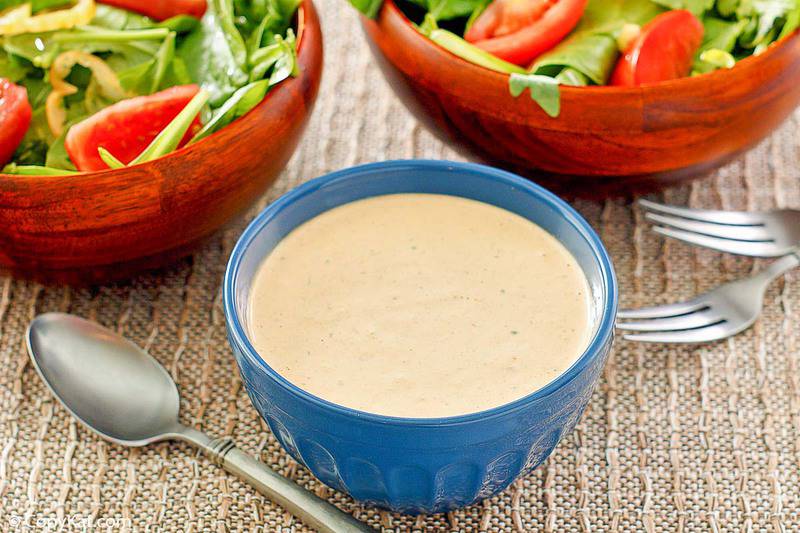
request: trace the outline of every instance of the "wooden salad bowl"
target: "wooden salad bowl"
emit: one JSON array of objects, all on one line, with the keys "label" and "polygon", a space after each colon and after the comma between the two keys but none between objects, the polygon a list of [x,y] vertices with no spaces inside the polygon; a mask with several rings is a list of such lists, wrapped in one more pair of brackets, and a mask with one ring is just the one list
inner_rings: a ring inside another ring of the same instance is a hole
[{"label": "wooden salad bowl", "polygon": [[640,190],[701,176],[757,143],[777,127],[800,102],[800,37],[796,33],[757,56],[744,59],[732,69],[640,87],[561,87],[561,114],[555,119],[546,115],[526,92],[516,98],[509,93],[508,76],[474,65],[448,52],[420,34],[392,0],[386,0],[376,20],[362,19],[370,46],[391,86],[417,118],[443,139],[488,162],[522,173],[568,196],[603,196]]},{"label": "wooden salad bowl", "polygon": [[137,270],[159,266],[188,253],[200,242],[252,205],[275,180],[295,150],[313,108],[322,74],[322,38],[318,16],[311,0],[303,0],[297,18],[299,76],[284,81],[272,88],[261,103],[247,114],[205,139],[150,162],[125,168],[65,176],[27,176],[0,174],[0,272],[31,277],[46,281],[93,282],[128,276]]}]

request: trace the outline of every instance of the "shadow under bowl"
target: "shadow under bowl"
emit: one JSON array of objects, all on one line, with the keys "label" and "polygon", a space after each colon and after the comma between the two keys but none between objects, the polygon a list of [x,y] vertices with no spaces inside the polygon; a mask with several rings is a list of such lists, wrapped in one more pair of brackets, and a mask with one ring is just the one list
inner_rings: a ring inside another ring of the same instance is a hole
[{"label": "shadow under bowl", "polygon": [[215,134],[151,162],[124,168],[66,176],[25,176],[0,174],[0,272],[47,281],[90,283],[126,277],[138,270],[160,266],[190,252],[197,244],[250,207],[275,180],[295,150],[313,108],[322,74],[322,38],[318,16],[311,0],[302,0],[297,17],[299,74],[276,85],[258,106]]},{"label": "shadow under bowl", "polygon": [[[590,398],[610,350],[617,304],[617,286],[609,256],[596,234],[579,214],[547,190],[505,171],[469,163],[415,160],[375,163],[339,171],[311,181],[284,195],[260,214],[242,234],[229,261],[223,289],[227,332],[249,397],[283,447],[325,484],[369,505],[406,513],[437,513],[468,505],[502,491],[516,478],[540,465],[549,456],[562,437],[574,428]],[[555,236],[574,256],[590,282],[593,336],[588,348],[570,368],[546,386],[512,403],[477,413],[444,418],[399,418],[366,413],[337,405],[306,392],[282,377],[257,353],[248,338],[250,288],[260,263],[290,231],[326,210],[362,198],[393,193],[432,193],[465,197],[501,207],[533,221]]]},{"label": "shadow under bowl", "polygon": [[507,75],[488,70],[457,57],[421,35],[393,0],[386,0],[375,20],[361,19],[370,47],[390,85],[413,114],[435,134],[462,152],[529,177],[566,196],[600,197],[650,189],[699,177],[753,146],[776,128],[800,102],[800,34],[793,35],[769,47],[764,53],[740,61],[734,68],[686,78],[636,87],[561,87],[561,113],[556,119],[545,114],[526,92],[515,98],[509,92]]}]

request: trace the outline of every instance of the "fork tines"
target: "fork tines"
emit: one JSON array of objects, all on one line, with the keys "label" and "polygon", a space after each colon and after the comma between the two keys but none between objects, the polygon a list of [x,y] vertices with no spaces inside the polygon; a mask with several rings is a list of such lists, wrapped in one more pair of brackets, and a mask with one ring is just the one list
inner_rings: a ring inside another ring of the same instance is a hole
[{"label": "fork tines", "polygon": [[730,253],[759,257],[774,257],[787,253],[785,249],[777,244],[772,233],[768,227],[769,215],[762,213],[735,212],[687,208],[661,204],[643,199],[638,202],[646,213],[646,219],[656,224],[653,229],[656,233],[692,244]]},{"label": "fork tines", "polygon": [[634,334],[625,334],[623,338],[633,341],[667,343],[688,343],[707,342],[724,338],[732,334],[731,327],[725,318],[712,307],[710,303],[699,299],[690,301],[632,310],[623,310],[618,312],[617,328],[624,331],[641,332]]}]

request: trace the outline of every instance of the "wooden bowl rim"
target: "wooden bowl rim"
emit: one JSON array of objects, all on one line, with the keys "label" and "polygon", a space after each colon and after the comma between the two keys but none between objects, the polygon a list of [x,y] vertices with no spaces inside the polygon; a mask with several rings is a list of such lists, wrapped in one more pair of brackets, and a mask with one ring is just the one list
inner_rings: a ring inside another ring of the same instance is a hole
[{"label": "wooden bowl rim", "polygon": [[[162,163],[166,159],[180,157],[188,148],[199,149],[206,145],[219,131],[195,143],[187,145],[154,160],[129,167],[118,169],[107,169],[96,171],[65,175],[31,175],[9,174],[0,173],[0,184],[4,181],[14,183],[32,180],[48,182],[64,182],[72,186],[82,186],[86,180],[92,180],[101,175],[105,177],[114,172],[120,173],[135,168],[145,169],[149,166]],[[304,37],[309,19],[305,10],[316,11],[312,0],[303,0],[298,8],[296,45],[297,49],[297,61],[302,68],[311,60],[308,42]],[[252,111],[269,104],[270,99],[276,98],[280,93],[285,92],[287,87],[292,80],[298,78],[291,78],[281,82],[268,92],[260,103],[243,116],[228,125],[223,129],[235,128],[242,129],[247,122],[255,115]],[[146,173],[137,173],[136,176],[150,176]],[[318,18],[315,26],[319,27]]]},{"label": "wooden bowl rim", "polygon": [[[800,38],[800,29],[797,29],[789,36],[777,42],[771,43],[763,53],[749,56],[736,62],[735,66],[729,69],[720,69],[707,73],[670,80],[630,87],[598,85],[580,87],[570,86],[560,86],[561,96],[576,97],[588,95],[641,95],[649,90],[679,89],[696,84],[708,83],[712,79],[717,82],[724,83],[726,77],[735,75],[745,66],[757,67],[759,63],[765,62],[780,48],[786,45],[791,41]],[[500,80],[506,83],[510,75],[499,72],[470,62],[454,54],[448,50],[438,45],[423,35],[415,28],[414,24],[392,0],[384,0],[381,10],[388,10],[390,15],[401,19],[428,48],[440,50],[457,62],[496,81]],[[363,19],[369,20],[362,15]]]}]

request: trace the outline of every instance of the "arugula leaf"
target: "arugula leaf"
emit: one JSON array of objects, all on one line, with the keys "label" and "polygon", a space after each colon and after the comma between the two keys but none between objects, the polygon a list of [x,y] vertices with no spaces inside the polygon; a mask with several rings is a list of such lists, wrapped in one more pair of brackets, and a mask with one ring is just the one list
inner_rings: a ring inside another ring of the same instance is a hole
[{"label": "arugula leaf", "polygon": [[552,77],[532,74],[523,74],[514,73],[510,74],[509,89],[512,96],[516,97],[520,96],[525,89],[529,89],[531,97],[550,117],[557,117],[560,112],[560,92],[558,81]]},{"label": "arugula leaf", "polygon": [[564,40],[549,51],[539,57],[533,66],[532,73],[554,77],[567,67],[578,72],[596,84],[602,85],[606,83],[612,72],[619,53],[615,37],[625,24],[645,24],[661,12],[662,8],[649,0],[590,0],[581,21],[573,32]]}]

